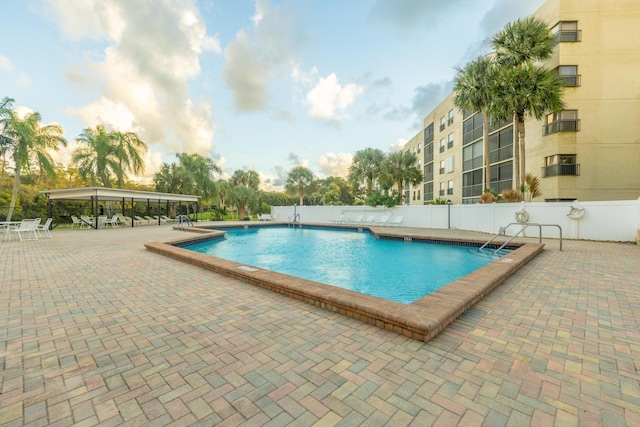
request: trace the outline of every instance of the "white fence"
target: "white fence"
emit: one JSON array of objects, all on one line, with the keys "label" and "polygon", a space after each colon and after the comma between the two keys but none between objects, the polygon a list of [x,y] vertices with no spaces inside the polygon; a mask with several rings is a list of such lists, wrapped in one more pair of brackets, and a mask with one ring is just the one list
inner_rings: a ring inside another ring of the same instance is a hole
[{"label": "white fence", "polygon": [[[640,199],[626,201],[530,203],[508,203],[453,205],[398,206],[393,208],[358,206],[298,206],[272,207],[272,214],[277,220],[288,221],[294,214],[299,214],[302,223],[330,223],[344,215],[352,218],[362,215],[365,219],[371,216],[378,218],[387,214],[392,218],[402,216],[402,226],[428,228],[449,228],[485,232],[491,234],[497,233],[500,228],[516,221],[515,213],[524,210],[528,214],[530,223],[559,225],[562,229],[563,238],[606,241],[635,242],[640,228]],[[549,238],[559,238],[557,227],[543,227],[543,236]],[[538,227],[527,231],[527,236],[538,236]],[[507,230],[507,235],[520,229],[516,225]],[[573,207],[575,216],[570,217]]]}]

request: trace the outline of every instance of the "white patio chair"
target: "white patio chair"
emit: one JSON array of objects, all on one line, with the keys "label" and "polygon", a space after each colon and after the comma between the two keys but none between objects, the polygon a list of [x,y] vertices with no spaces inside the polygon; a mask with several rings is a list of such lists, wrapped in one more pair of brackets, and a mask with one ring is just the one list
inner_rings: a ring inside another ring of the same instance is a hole
[{"label": "white patio chair", "polygon": [[390,221],[389,221],[388,225],[393,226],[400,226],[403,222],[403,216],[396,216]]},{"label": "white patio chair", "polygon": [[95,224],[95,218],[91,218],[87,215],[81,215],[80,217],[81,223],[79,228],[84,228],[84,227],[88,228],[91,226],[92,228]]},{"label": "white patio chair", "polygon": [[38,236],[41,236],[42,234],[43,233],[50,238],[52,238],[52,234],[50,232],[50,227],[52,222],[52,218],[48,218],[46,222],[42,225],[38,225],[36,229]]},{"label": "white patio chair", "polygon": [[118,226],[118,215],[116,214],[109,218],[107,216],[107,218],[103,220],[103,226],[105,226],[105,227],[110,225],[113,228],[117,228]]},{"label": "white patio chair", "polygon": [[37,229],[40,223],[40,217],[35,219],[23,219],[18,225],[11,228],[10,232],[19,234],[20,241],[29,240],[38,240]]},{"label": "white patio chair", "polygon": [[82,226],[82,222],[77,216],[73,215],[71,217],[72,221],[72,225],[71,228],[81,228]]}]

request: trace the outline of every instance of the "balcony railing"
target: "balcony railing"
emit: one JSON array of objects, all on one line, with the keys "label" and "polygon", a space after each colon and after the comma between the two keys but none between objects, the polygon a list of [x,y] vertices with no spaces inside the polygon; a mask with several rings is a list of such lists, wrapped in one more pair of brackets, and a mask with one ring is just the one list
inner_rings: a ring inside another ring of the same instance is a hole
[{"label": "balcony railing", "polygon": [[554,34],[554,38],[556,43],[567,42],[581,42],[581,30],[561,30]]},{"label": "balcony railing", "polygon": [[553,133],[562,132],[576,132],[580,130],[580,119],[562,119],[554,121],[543,126],[543,135],[548,135]]},{"label": "balcony railing", "polygon": [[562,84],[565,87],[577,87],[581,86],[581,80],[580,75],[563,75],[561,76]]},{"label": "balcony railing", "polygon": [[447,191],[447,195],[453,195],[453,188],[448,188]]},{"label": "balcony railing", "polygon": [[565,176],[580,176],[580,164],[570,163],[563,163],[547,166],[542,168],[542,177]]}]

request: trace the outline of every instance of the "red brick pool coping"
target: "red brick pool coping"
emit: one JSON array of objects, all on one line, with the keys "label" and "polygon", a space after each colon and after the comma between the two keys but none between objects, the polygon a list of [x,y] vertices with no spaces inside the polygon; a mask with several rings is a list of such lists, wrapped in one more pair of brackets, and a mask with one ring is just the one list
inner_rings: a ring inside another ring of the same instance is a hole
[{"label": "red brick pool coping", "polygon": [[[207,269],[211,271],[289,296],[337,313],[360,320],[414,339],[426,342],[435,336],[459,316],[490,292],[498,285],[543,250],[544,244],[524,243],[506,255],[410,304],[403,304],[308,280],[207,255],[185,249],[179,246],[223,237],[224,231],[193,227],[183,229],[201,235],[194,237],[176,239],[166,242],[153,242],[144,244],[148,250]],[[377,238],[389,238],[443,241],[437,238],[431,239],[420,236],[413,237],[404,233],[379,229],[375,227],[361,227],[370,230]],[[475,244],[484,242],[466,239],[446,239],[447,242]]]}]

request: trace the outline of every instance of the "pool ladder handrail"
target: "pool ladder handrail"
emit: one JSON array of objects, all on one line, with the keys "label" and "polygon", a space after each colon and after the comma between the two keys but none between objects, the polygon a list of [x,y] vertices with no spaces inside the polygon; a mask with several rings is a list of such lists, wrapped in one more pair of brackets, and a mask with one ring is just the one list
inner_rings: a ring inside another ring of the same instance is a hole
[{"label": "pool ladder handrail", "polygon": [[494,255],[504,248],[514,239],[521,233],[522,233],[530,226],[537,226],[539,230],[539,243],[542,243],[542,227],[557,227],[559,230],[559,250],[562,251],[562,229],[560,225],[556,224],[519,223],[515,222],[516,223],[511,223],[504,227],[500,227],[499,232],[477,250],[481,251],[501,235],[505,235],[505,231],[512,225],[520,225],[523,227],[518,231],[497,249],[493,253]]},{"label": "pool ladder handrail", "polygon": [[298,213],[296,214],[293,215],[293,216],[289,218],[289,226],[295,226],[296,222],[299,226],[301,226],[300,219],[300,214]]}]

